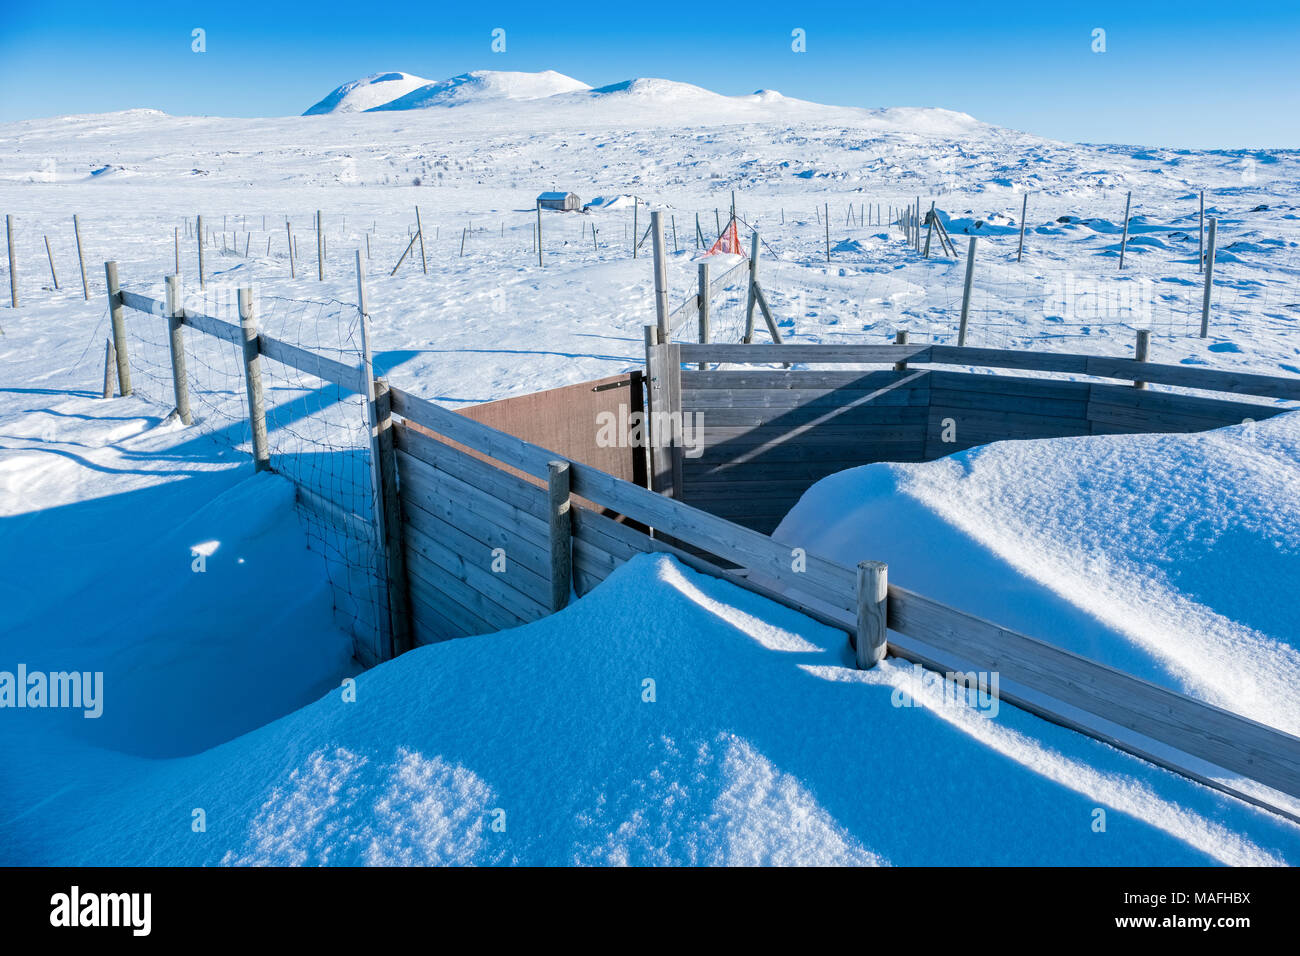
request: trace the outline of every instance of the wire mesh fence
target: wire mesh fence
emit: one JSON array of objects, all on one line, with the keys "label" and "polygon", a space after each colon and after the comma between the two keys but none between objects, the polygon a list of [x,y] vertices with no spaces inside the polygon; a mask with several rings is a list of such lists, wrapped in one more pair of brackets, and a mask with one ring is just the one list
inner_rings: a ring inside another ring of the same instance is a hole
[{"label": "wire mesh fence", "polygon": [[[309,548],[322,556],[334,603],[335,618],[360,644],[379,650],[385,632],[387,610],[375,524],[368,414],[364,397],[314,375],[262,356],[260,360],[271,468],[294,483]],[[242,454],[252,454],[252,441],[242,349],[231,342],[184,327],[186,377],[194,428],[200,433]],[[354,368],[362,365],[361,318],[354,303],[281,297],[263,292],[252,299],[259,332]],[[172,404],[174,395],[167,318],[128,309],[125,313],[129,361],[133,390],[161,404]],[[183,290],[181,305],[190,314],[199,313],[239,326],[237,287],[232,284],[211,281],[201,290],[195,283]],[[165,302],[161,283],[130,290]]]}]

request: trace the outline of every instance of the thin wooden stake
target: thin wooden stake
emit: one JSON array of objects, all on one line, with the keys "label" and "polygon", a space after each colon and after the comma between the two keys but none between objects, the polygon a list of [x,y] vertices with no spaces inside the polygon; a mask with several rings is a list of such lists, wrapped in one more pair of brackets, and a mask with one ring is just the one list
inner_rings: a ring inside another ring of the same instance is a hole
[{"label": "thin wooden stake", "polygon": [[423,239],[423,235],[420,208],[419,210],[418,204],[415,208],[417,224],[417,234],[419,241],[421,253],[422,273],[427,275],[427,263],[425,247]]},{"label": "thin wooden stake", "polygon": [[751,234],[751,252],[749,266],[749,280],[747,284],[747,296],[745,318],[745,330],[742,342],[747,345],[752,343],[754,331],[754,312],[756,305],[756,287],[758,280],[760,245],[760,237],[756,230]]},{"label": "thin wooden stake", "polygon": [[11,303],[13,308],[18,308],[19,302],[17,278],[15,262],[12,215],[6,214],[6,226],[10,282],[11,288]]},{"label": "thin wooden stake", "polygon": [[51,247],[48,239],[48,235],[44,235],[44,241],[53,282],[56,290],[60,288],[52,256]]},{"label": "thin wooden stake", "polygon": [[74,215],[73,220],[79,266],[83,285],[83,296],[86,301],[89,301],[88,282],[85,268],[83,251],[79,227],[79,217]]},{"label": "thin wooden stake", "polygon": [[295,253],[295,244],[290,221],[286,218],[286,232],[291,273],[291,278],[296,278]]},{"label": "thin wooden stake", "polygon": [[325,258],[321,210],[316,210],[316,229],[318,260],[318,281],[323,281],[325,276],[324,264]]},{"label": "thin wooden stake", "polygon": [[971,236],[969,240],[967,261],[964,280],[958,342],[958,346],[964,346],[966,342],[970,301],[972,289],[976,249],[976,236]]},{"label": "thin wooden stake", "polygon": [[205,288],[204,241],[204,230],[202,216],[197,214],[196,220],[198,271],[200,289]]},{"label": "thin wooden stake", "polygon": [[106,343],[102,398],[111,399],[114,394],[115,353],[112,338],[108,336]]},{"label": "thin wooden stake", "polygon": [[1129,224],[1131,201],[1131,191],[1128,191],[1126,201],[1126,206],[1120,252],[1119,265],[1120,270],[1124,269],[1124,264]]},{"label": "thin wooden stake", "polygon": [[1203,188],[1200,192],[1199,225],[1198,250],[1198,273],[1203,272],[1205,261],[1204,243],[1205,237],[1204,194]]},{"label": "thin wooden stake", "polygon": [[1204,283],[1201,330],[1200,337],[1205,339],[1208,335],[1209,323],[1212,294],[1212,285],[1216,254],[1217,218],[1210,218],[1204,274]]},{"label": "thin wooden stake", "polygon": [[1017,253],[1017,262],[1021,263],[1024,244],[1024,238],[1026,225],[1027,205],[1028,193],[1026,192],[1022,201],[1022,215],[1020,224],[1018,250]]}]

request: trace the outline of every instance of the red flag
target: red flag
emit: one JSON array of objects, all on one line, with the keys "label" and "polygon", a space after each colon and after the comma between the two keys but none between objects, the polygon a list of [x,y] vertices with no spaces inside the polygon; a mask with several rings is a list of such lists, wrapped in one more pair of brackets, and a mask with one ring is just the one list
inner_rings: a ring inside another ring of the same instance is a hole
[{"label": "red flag", "polygon": [[732,219],[728,226],[719,238],[708,251],[705,255],[711,255],[719,253],[726,253],[742,255],[736,220]]}]

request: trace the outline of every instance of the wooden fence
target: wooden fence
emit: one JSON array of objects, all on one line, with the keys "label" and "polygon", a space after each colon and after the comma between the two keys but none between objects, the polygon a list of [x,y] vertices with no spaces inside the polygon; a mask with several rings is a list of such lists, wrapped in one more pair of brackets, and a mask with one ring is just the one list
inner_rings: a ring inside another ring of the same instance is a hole
[{"label": "wooden fence", "polygon": [[[1002,676],[1003,700],[1299,822],[1285,801],[1234,780],[1239,776],[1300,800],[1300,738],[1182,695],[891,584],[884,564],[866,561],[852,569],[812,554],[795,570],[789,548],[762,533],[438,405],[373,378],[365,355],[361,368],[350,368],[220,320],[183,313],[180,323],[242,344],[246,355],[266,355],[369,397],[376,503],[376,540],[384,550],[392,628],[384,657],[419,644],[499,630],[535,620],[564,606],[572,592],[584,594],[635,555],[658,551],[847,632],[860,667],[870,667],[887,652],[946,674],[991,669]],[[682,392],[682,375],[772,374],[764,372],[682,372],[683,362],[884,363],[893,386],[883,394],[928,393],[928,404],[886,403],[890,415],[914,415],[934,402],[934,388],[909,379],[914,364],[970,364],[1152,381],[1246,395],[1300,400],[1300,380],[1088,357],[899,346],[696,346],[651,344],[648,389],[651,411],[707,386],[704,377]],[[681,435],[670,429],[666,449],[654,449],[652,480],[680,490]],[[110,308],[116,326],[125,306],[177,319],[166,304],[119,290],[110,278]],[[874,386],[850,390],[865,396],[882,390]],[[1164,414],[1170,406],[1158,404],[1144,411]],[[823,386],[832,395],[844,386]]]},{"label": "wooden fence", "polygon": [[[855,570],[809,554],[803,570],[793,570],[789,548],[766,535],[577,462],[565,462],[554,453],[397,389],[392,390],[404,508],[410,508],[402,527],[417,532],[407,545],[416,640],[422,642],[490,631],[542,617],[555,607],[546,598],[570,586],[583,595],[634,555],[666,551],[693,568],[721,577],[848,633],[865,667],[884,651],[945,673],[991,670],[1001,673],[1004,700],[1229,793],[1295,818],[1266,799],[1201,770],[1199,760],[1300,798],[1300,739],[947,606],[888,582],[886,568],[868,561]],[[552,478],[557,460],[566,466],[569,493],[651,529],[651,533],[582,506],[562,514],[540,482]],[[554,546],[557,534],[571,535],[571,549],[560,559]],[[504,549],[504,571],[490,571],[494,547]],[[446,437],[445,443],[422,436],[416,426]],[[505,467],[533,477],[538,485],[508,474]]]},{"label": "wooden fence", "polygon": [[[1287,407],[1239,400],[1239,396],[1300,401],[1300,380],[1116,358],[937,346],[680,345],[652,345],[649,350],[651,408],[695,427],[694,448],[666,440],[653,465],[656,489],[757,530],[771,532],[807,488],[819,479],[846,468],[879,461],[921,462],[998,440],[1151,432],[1192,432],[1271,417]],[[1220,393],[1214,396],[1080,380],[1076,376],[1150,382]],[[969,366],[1034,372],[1035,376],[965,372],[941,366]],[[787,370],[751,366],[791,361],[831,367]],[[845,365],[884,367],[845,369]]]}]

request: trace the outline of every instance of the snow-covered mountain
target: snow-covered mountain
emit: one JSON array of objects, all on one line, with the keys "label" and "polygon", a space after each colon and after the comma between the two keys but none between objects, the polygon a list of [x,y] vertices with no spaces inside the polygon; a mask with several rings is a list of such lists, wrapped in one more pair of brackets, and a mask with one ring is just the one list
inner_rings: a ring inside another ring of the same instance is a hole
[{"label": "snow-covered mountain", "polygon": [[732,123],[821,120],[860,127],[899,128],[945,135],[961,135],[987,127],[965,113],[933,108],[864,108],[831,106],[784,96],[777,91],[764,89],[740,96],[728,96],[686,82],[644,76],[596,88],[551,69],[535,73],[479,70],[432,82],[406,73],[376,74],[338,87],[303,115],[361,112],[395,112],[454,107],[499,113],[503,107],[528,111],[546,110],[546,115],[557,122],[622,122],[635,115],[637,123],[659,125],[708,125]]},{"label": "snow-covered mountain", "polygon": [[454,106],[496,100],[530,100],[590,89],[587,84],[552,70],[534,73],[499,71],[473,71],[435,82],[426,82],[419,87],[371,109],[376,111],[407,110]]},{"label": "snow-covered mountain", "polygon": [[381,106],[410,92],[430,84],[429,80],[415,75],[401,72],[387,72],[374,74],[342,85],[307,110],[303,115],[362,112]]}]

